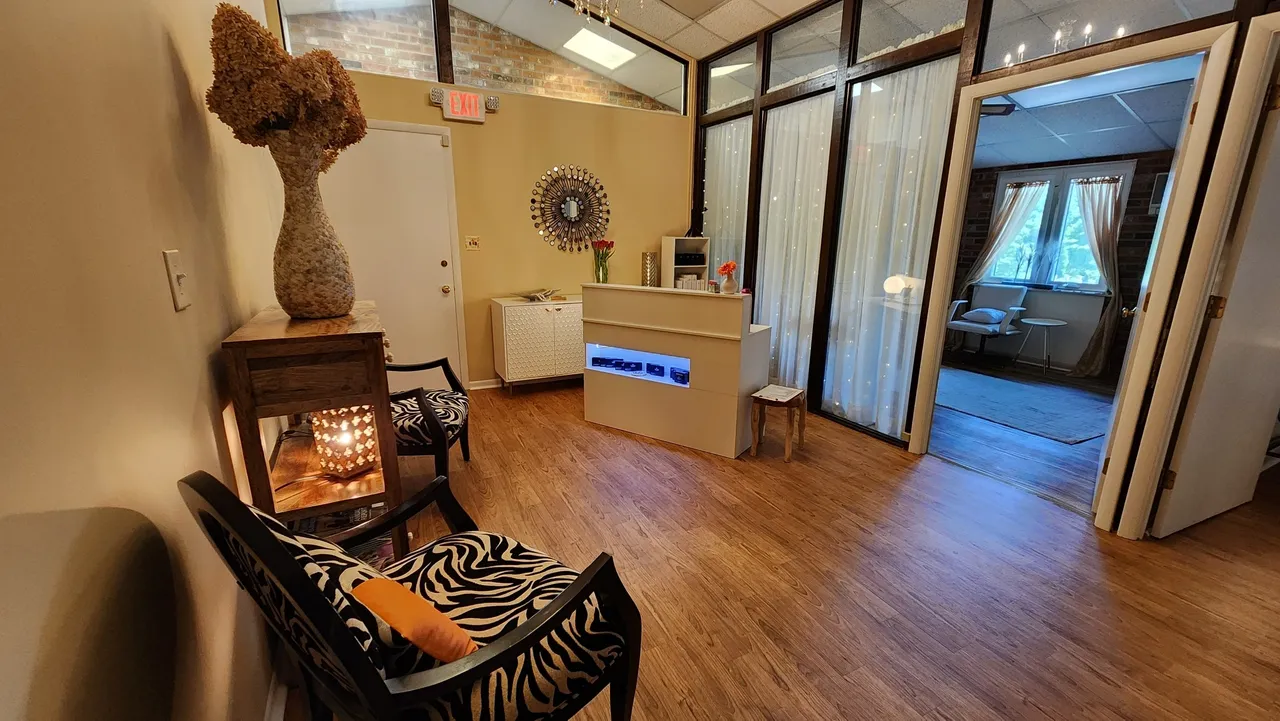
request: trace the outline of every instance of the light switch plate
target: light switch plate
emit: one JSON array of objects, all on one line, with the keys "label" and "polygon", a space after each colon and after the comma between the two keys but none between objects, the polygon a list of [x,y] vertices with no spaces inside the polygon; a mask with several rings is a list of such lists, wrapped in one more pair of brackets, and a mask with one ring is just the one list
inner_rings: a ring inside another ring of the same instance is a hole
[{"label": "light switch plate", "polygon": [[480,248],[480,236],[470,235],[465,236],[465,249],[469,251],[478,251]]},{"label": "light switch plate", "polygon": [[189,280],[182,263],[178,249],[162,251],[164,258],[168,276],[170,290],[175,312],[181,311],[191,305],[186,288],[186,284]]}]

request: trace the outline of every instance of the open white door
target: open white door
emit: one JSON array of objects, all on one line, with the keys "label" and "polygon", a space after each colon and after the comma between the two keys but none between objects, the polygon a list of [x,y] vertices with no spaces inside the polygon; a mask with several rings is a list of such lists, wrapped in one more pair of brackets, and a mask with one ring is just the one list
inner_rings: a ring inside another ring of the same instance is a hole
[{"label": "open white door", "polygon": [[[1195,236],[1147,420],[1147,432],[1138,453],[1118,532],[1128,538],[1142,538],[1161,481],[1172,431],[1198,339],[1204,330],[1205,340],[1169,466],[1172,487],[1162,492],[1150,532],[1159,538],[1251,500],[1280,402],[1280,289],[1274,274],[1280,266],[1280,243],[1275,242],[1275,230],[1280,224],[1280,149],[1276,136],[1278,117],[1267,116],[1238,219],[1232,220],[1250,158],[1254,156],[1258,125],[1280,52],[1280,14],[1271,14],[1251,22],[1199,228]],[[1221,319],[1206,318],[1210,294],[1230,296],[1231,308]]]},{"label": "open white door", "polygon": [[[452,159],[448,129],[398,123],[371,122],[366,138],[342,152],[334,166],[321,177],[321,189],[329,218],[350,256],[358,298],[375,300],[397,363],[415,363],[446,357],[465,385],[468,379],[464,337]],[[414,374],[391,374],[392,391],[423,385],[424,379]]]},{"label": "open white door", "polygon": [[1102,475],[1096,496],[1096,524],[1111,531],[1128,463],[1114,460],[1130,458],[1138,427],[1177,268],[1223,87],[1237,26],[1229,24],[962,88],[935,266],[933,275],[909,449],[913,453],[927,453],[945,335],[945,326],[978,125],[980,103],[983,98],[1134,65],[1204,52],[1203,68],[1196,84],[1194,109],[1182,137],[1155,246],[1147,290],[1138,302],[1138,311],[1108,439],[1111,461]]}]

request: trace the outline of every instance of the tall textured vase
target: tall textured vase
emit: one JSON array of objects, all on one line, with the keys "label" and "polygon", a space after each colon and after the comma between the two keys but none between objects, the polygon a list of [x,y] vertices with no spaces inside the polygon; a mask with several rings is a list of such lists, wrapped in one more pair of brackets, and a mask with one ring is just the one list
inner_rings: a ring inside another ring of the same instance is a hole
[{"label": "tall textured vase", "polygon": [[318,184],[319,171],[324,153],[323,147],[306,137],[290,131],[274,131],[269,134],[268,145],[283,181],[285,196],[284,214],[274,253],[274,285],[277,301],[289,316],[300,319],[338,317],[349,313],[354,303],[354,284],[348,255],[338,238],[325,212]]}]

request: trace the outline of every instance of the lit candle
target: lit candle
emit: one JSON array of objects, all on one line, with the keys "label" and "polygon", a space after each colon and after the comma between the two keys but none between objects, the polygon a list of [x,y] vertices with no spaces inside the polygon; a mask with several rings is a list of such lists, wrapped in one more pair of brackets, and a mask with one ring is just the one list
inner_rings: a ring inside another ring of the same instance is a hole
[{"label": "lit candle", "polygon": [[1125,26],[1119,26],[1116,31],[1116,37],[1119,38],[1123,37],[1126,33]]},{"label": "lit candle", "polygon": [[1086,46],[1091,43],[1091,37],[1093,32],[1093,28],[1092,24],[1087,24],[1084,29],[1085,41]]},{"label": "lit candle", "polygon": [[1012,65],[1012,54],[1006,54],[1004,61],[1006,66],[1007,67]]},{"label": "lit candle", "polygon": [[1026,44],[1020,44],[1017,49],[1018,55],[1018,61],[1019,63],[1023,62],[1026,48]]},{"label": "lit candle", "polygon": [[1058,52],[1060,48],[1060,44],[1062,39],[1062,32],[1060,29],[1055,32],[1054,37],[1054,52]]}]

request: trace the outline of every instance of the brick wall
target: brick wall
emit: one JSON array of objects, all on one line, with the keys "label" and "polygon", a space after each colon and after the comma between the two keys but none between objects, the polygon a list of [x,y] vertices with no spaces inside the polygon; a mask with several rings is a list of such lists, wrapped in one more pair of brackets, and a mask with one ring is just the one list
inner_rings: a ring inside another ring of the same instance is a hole
[{"label": "brick wall", "polygon": [[[467,13],[451,7],[450,17],[455,83],[485,89],[654,110],[677,110]],[[329,49],[350,69],[431,81],[437,80],[432,11],[428,5],[399,8],[288,16],[287,25],[292,48],[299,53],[315,48]]]},{"label": "brick wall", "polygon": [[[1132,307],[1138,298],[1142,278],[1156,228],[1157,216],[1147,214],[1154,192],[1156,174],[1170,171],[1174,154],[1172,150],[1153,153],[1097,158],[1075,161],[978,169],[973,171],[966,208],[955,279],[955,292],[960,293],[960,284],[971,270],[987,240],[996,200],[998,174],[1005,171],[1131,160],[1137,161],[1118,244],[1119,278],[1120,291],[1127,307]],[[1110,375],[1118,374],[1131,324],[1123,320],[1117,330],[1117,337],[1113,344]]]}]

